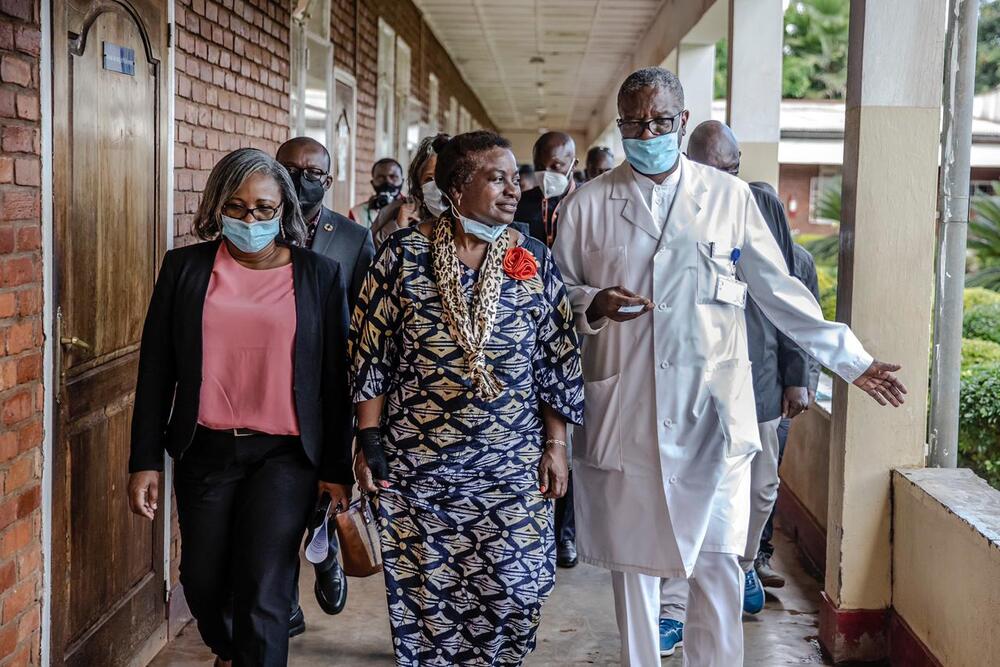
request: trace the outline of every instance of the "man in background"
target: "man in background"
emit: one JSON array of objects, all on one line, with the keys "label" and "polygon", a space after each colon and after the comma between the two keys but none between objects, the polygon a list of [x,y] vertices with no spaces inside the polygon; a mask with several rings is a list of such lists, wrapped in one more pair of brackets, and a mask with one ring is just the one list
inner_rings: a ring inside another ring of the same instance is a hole
[{"label": "man in background", "polygon": [[402,167],[398,161],[390,157],[384,157],[373,163],[371,185],[375,193],[368,199],[352,207],[349,214],[350,219],[370,230],[380,210],[401,196],[404,178]]},{"label": "man in background", "polygon": [[613,169],[615,165],[614,157],[610,149],[605,146],[594,146],[589,149],[586,156],[585,177],[587,181],[591,180],[604,173]]},{"label": "man in background", "polygon": [[577,163],[575,142],[569,135],[562,132],[548,132],[540,135],[533,148],[533,165],[538,186],[526,190],[522,184],[522,195],[515,213],[515,221],[528,223],[530,235],[551,247],[555,238],[558,219],[558,208],[564,197],[576,187],[571,175]]}]

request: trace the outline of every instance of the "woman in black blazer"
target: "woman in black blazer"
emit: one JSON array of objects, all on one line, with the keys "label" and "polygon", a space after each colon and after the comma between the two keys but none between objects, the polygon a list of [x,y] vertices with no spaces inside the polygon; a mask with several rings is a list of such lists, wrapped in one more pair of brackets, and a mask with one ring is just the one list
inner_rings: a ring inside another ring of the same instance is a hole
[{"label": "woman in black blazer", "polygon": [[346,282],[336,262],[278,239],[301,243],[306,233],[293,185],[285,169],[261,150],[242,148],[223,157],[210,174],[194,226],[204,242],[167,252],[154,290],[143,331],[132,430],[128,497],[132,511],[151,520],[157,508],[159,476],[166,451],[174,458],[176,494],[181,535],[181,583],[202,637],[217,657],[216,665],[280,666],[287,663],[288,619],[298,548],[318,492],[330,494],[334,506],[346,507],[350,499],[352,414],[348,392],[347,350],[348,318]]}]

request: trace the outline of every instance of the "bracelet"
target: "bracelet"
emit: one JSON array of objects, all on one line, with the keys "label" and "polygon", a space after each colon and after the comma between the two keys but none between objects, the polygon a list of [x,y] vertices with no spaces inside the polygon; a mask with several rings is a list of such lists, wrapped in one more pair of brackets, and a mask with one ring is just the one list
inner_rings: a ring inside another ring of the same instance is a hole
[{"label": "bracelet", "polygon": [[546,448],[550,445],[558,445],[563,447],[567,447],[567,443],[565,441],[557,439],[547,439],[544,445]]}]

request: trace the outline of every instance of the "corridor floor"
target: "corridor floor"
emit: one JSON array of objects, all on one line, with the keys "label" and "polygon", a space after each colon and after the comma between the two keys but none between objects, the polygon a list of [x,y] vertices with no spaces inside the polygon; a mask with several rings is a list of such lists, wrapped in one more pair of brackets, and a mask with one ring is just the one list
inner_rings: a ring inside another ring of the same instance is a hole
[{"label": "corridor floor", "polygon": [[[537,649],[525,663],[530,666],[618,665],[619,646],[609,574],[604,570],[582,565],[570,570],[559,570],[556,589],[544,608]],[[392,665],[392,653],[381,577],[350,580],[348,606],[342,614],[330,617],[322,613],[312,595],[312,582],[304,561],[301,596],[307,624],[306,632],[291,641],[290,667],[332,666],[341,667]],[[779,532],[774,566],[788,577],[787,586],[769,593],[765,610],[757,616],[745,619],[746,667],[776,667],[790,665],[825,664],[817,642],[818,622],[819,583],[804,570],[794,546]],[[202,646],[196,629],[192,623],[151,662],[152,667],[210,667],[213,658]],[[681,648],[674,657],[663,659],[663,667],[681,667]]]}]

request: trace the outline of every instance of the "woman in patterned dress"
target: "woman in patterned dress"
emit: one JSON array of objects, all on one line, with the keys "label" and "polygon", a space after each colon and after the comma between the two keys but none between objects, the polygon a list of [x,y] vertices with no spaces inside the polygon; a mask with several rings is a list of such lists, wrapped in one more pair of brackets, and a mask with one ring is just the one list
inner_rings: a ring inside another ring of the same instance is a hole
[{"label": "woman in patterned dress", "polygon": [[567,470],[565,439],[566,422],[579,423],[582,415],[582,373],[571,308],[559,273],[546,246],[509,228],[520,195],[517,166],[508,141],[490,131],[456,135],[439,153],[434,179],[451,204],[439,219],[394,233],[384,244],[366,280],[354,314],[352,345],[360,449],[354,468],[361,488],[377,493],[388,605],[397,665],[519,665],[534,646],[541,607],[554,585],[553,499],[565,493]]}]

